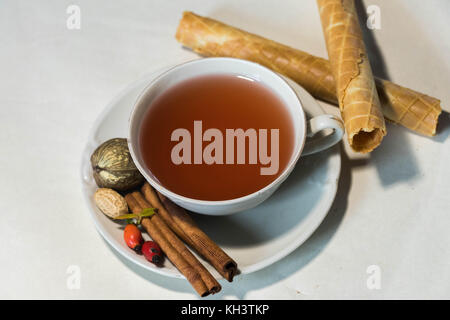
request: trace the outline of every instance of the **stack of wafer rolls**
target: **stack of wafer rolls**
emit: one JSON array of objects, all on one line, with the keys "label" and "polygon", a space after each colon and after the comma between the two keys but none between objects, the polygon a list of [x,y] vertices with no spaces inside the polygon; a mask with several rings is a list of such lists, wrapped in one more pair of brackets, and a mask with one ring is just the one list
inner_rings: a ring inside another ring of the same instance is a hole
[{"label": "stack of wafer rolls", "polygon": [[[244,59],[256,62],[291,78],[307,90],[316,98],[338,104],[337,89],[331,66],[328,60],[311,55],[307,53],[225,24],[215,20],[197,15],[191,12],[184,12],[176,33],[176,39],[185,46],[204,56],[226,56]],[[375,82],[384,117],[392,122],[397,123],[418,133],[428,136],[433,136],[436,132],[437,121],[441,111],[440,100],[382,79],[375,78]]]}]

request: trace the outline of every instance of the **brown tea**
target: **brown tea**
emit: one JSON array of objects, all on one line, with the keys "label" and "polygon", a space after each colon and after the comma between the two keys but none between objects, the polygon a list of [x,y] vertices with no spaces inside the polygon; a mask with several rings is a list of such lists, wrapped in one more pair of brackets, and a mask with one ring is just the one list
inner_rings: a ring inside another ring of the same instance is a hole
[{"label": "brown tea", "polygon": [[203,200],[228,200],[248,195],[262,189],[276,179],[285,169],[292,155],[294,146],[294,127],[287,108],[279,97],[264,85],[257,81],[245,77],[226,74],[217,74],[198,77],[186,80],[170,88],[153,100],[141,123],[139,143],[142,156],[146,165],[158,181],[166,188],[173,192],[186,197]]}]

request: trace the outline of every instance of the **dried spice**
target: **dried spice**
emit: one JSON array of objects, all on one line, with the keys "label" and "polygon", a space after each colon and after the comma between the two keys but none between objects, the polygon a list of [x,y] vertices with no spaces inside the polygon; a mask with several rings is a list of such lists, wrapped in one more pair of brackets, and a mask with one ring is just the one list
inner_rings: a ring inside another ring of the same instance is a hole
[{"label": "dried spice", "polygon": [[120,216],[128,213],[128,206],[124,198],[120,194],[113,190],[108,188],[99,188],[94,195],[94,200],[97,206],[103,213],[111,218],[116,219]]},{"label": "dried spice", "polygon": [[120,191],[126,191],[138,187],[144,182],[144,178],[136,167],[133,161],[129,151],[126,138],[114,138],[103,143],[95,150],[91,157],[91,164],[94,172],[93,175],[98,186],[102,188],[111,188]]}]

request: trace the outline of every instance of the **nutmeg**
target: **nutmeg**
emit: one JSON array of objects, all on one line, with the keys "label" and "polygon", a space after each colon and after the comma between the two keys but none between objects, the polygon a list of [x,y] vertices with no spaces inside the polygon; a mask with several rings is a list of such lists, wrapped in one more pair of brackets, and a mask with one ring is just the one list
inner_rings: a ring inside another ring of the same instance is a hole
[{"label": "nutmeg", "polygon": [[99,188],[94,195],[94,200],[98,208],[106,215],[113,219],[117,217],[128,213],[128,206],[126,201],[123,196],[122,196],[117,192],[109,188]]},{"label": "nutmeg", "polygon": [[114,138],[102,143],[94,152],[91,157],[91,163],[93,170],[93,176],[98,186],[102,188],[111,188],[118,191],[126,191],[138,187],[144,182],[144,178],[136,167],[131,157],[128,147],[126,138]]}]

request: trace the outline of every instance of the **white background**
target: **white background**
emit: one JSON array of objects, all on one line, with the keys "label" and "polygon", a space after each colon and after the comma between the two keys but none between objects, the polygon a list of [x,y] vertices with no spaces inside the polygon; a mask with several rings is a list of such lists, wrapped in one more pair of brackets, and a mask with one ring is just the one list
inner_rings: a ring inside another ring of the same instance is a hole
[{"label": "white background", "polygon": [[[184,49],[173,39],[182,10],[192,10],[322,57],[327,56],[318,13],[315,1],[157,1],[153,0],[131,1],[4,1],[0,2],[0,239],[0,298],[75,298],[172,299],[197,298],[187,281],[168,278],[135,267],[113,252],[96,231],[82,199],[79,168],[82,150],[95,119],[109,101],[122,89],[148,72],[195,58],[195,54]],[[448,113],[441,116],[438,135],[432,139],[420,136],[399,127],[388,125],[388,134],[381,146],[368,156],[355,155],[345,146],[341,179],[336,201],[324,222],[306,243],[286,258],[261,271],[239,278],[231,284],[223,282],[222,293],[206,299],[231,299],[450,298],[450,119]],[[448,26],[450,2],[445,0],[379,1],[364,1],[364,5],[375,4],[381,8],[381,30],[373,30],[366,39],[375,74],[385,76],[398,83],[440,98],[445,109],[450,105],[449,79],[450,37]],[[81,8],[81,30],[67,30],[67,8],[72,3]],[[368,290],[366,268],[377,264],[381,269],[381,290]],[[79,266],[81,273],[81,288],[70,291],[66,285],[69,265]],[[329,112],[338,113],[336,108],[324,105]]]}]

